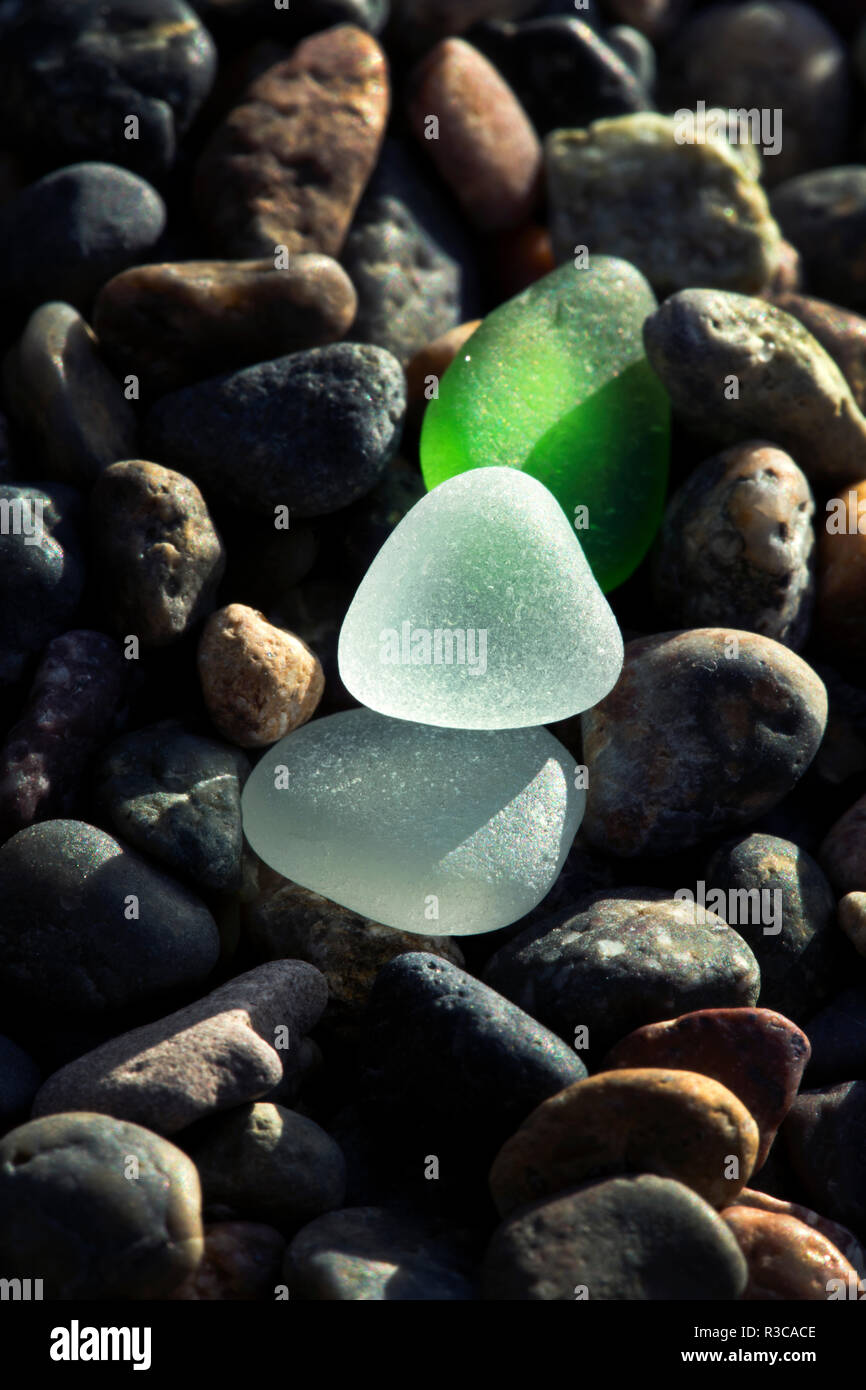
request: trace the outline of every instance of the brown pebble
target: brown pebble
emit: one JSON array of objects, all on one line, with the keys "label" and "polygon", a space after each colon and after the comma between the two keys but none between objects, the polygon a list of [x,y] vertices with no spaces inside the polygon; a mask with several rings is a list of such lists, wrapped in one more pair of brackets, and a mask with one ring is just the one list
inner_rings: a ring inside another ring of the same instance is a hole
[{"label": "brown pebble", "polygon": [[493,258],[493,272],[496,278],[500,297],[506,299],[513,297],[556,268],[550,232],[546,227],[533,223],[497,237],[491,249]]},{"label": "brown pebble", "polygon": [[247,261],[195,261],[134,267],[113,278],[102,288],[94,307],[94,327],[105,354],[119,373],[137,373],[147,394],[168,392],[220,373],[335,341],[345,336],[356,314],[357,296],[347,273],[330,256],[304,254],[290,257],[287,269],[275,269],[274,259]]},{"label": "brown pebble", "polygon": [[822,843],[818,855],[819,861],[837,894],[841,897],[849,894],[866,892],[866,795],[863,795],[837,820]]},{"label": "brown pebble", "polygon": [[509,86],[481,53],[461,39],[449,38],[434,46],[410,76],[409,119],[416,136],[458,198],[472,224],[482,231],[500,231],[521,226],[530,219],[539,197],[542,171],[542,149],[531,122]]},{"label": "brown pebble", "polygon": [[286,1242],[283,1236],[270,1226],[252,1222],[226,1221],[205,1226],[204,1251],[200,1264],[168,1297],[170,1301],[254,1301],[272,1299],[274,1287],[278,1283]]},{"label": "brown pebble", "polygon": [[828,302],[796,293],[775,292],[773,302],[780,308],[800,321],[837,364],[845,376],[860,410],[866,409],[866,317]]},{"label": "brown pebble", "polygon": [[772,1196],[768,1193],[745,1187],[731,1205],[749,1207],[768,1212],[793,1217],[819,1233],[840,1251],[843,1256],[861,1275],[866,1273],[866,1253],[858,1240],[848,1228],[835,1221],[822,1216],[805,1206]]},{"label": "brown pebble", "polygon": [[[770,299],[784,309],[788,307],[782,302],[782,298],[799,298],[797,292],[802,288],[803,276],[802,258],[794,245],[783,238],[779,248],[779,260],[773,276],[763,296]],[[796,317],[798,316],[793,309],[786,309]]]},{"label": "brown pebble", "polygon": [[849,893],[842,897],[838,905],[838,919],[839,925],[860,956],[866,956],[866,892],[858,891]]},{"label": "brown pebble", "polygon": [[276,247],[285,246],[290,253],[315,252],[338,256],[358,203],[378,157],[389,109],[387,61],[375,38],[354,25],[339,25],[302,41],[287,60],[274,64],[251,83],[244,97],[215,132],[199,160],[193,192],[202,219],[220,253],[232,258],[274,257]]},{"label": "brown pebble", "polygon": [[267,746],[311,719],[324,691],[324,677],[318,658],[298,636],[270,624],[262,613],[236,602],[212,614],[204,629],[198,648],[198,667],[204,699],[213,723],[226,738],[244,748]]},{"label": "brown pebble", "polygon": [[415,412],[422,412],[427,403],[426,391],[430,385],[428,378],[432,376],[440,380],[465,343],[480,325],[481,320],[473,320],[456,326],[429,343],[412,357],[406,368],[409,409]]},{"label": "brown pebble", "polygon": [[715,1207],[727,1206],[742,1189],[753,1170],[759,1142],[758,1128],[745,1106],[725,1086],[699,1073],[657,1068],[605,1071],[565,1088],[539,1105],[498,1153],[490,1173],[490,1190],[502,1216],[519,1206],[590,1180],[622,1173],[652,1173],[684,1183]]},{"label": "brown pebble", "polygon": [[784,1300],[805,1301],[826,1301],[833,1288],[831,1280],[841,1280],[845,1288],[858,1285],[858,1273],[836,1247],[822,1235],[794,1217],[743,1206],[731,1206],[720,1213],[732,1231],[746,1259],[749,1270],[749,1280],[742,1297],[746,1301]]},{"label": "brown pebble", "polygon": [[833,655],[844,662],[859,661],[866,657],[866,478],[848,488],[837,488],[834,497],[828,500],[818,526],[816,633]]}]

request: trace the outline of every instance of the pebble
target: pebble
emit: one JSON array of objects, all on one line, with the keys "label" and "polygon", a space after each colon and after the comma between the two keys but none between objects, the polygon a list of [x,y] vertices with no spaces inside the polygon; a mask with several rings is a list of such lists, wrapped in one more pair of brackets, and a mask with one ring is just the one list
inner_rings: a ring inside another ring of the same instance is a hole
[{"label": "pebble", "polygon": [[605,8],[607,15],[622,23],[632,26],[639,32],[654,42],[668,38],[670,32],[682,19],[685,11],[690,7],[692,0],[606,0]]},{"label": "pebble", "polygon": [[725,918],[748,942],[759,962],[761,974],[760,1004],[802,1024],[829,997],[839,977],[840,965],[834,894],[818,863],[800,846],[782,838],[754,832],[721,845],[711,856],[705,872],[706,892],[720,891],[727,896],[728,910]]},{"label": "pebble", "polygon": [[188,477],[154,463],[133,459],[113,464],[102,472],[92,492],[90,512],[95,566],[110,624],[119,637],[137,636],[143,648],[161,647],[183,638],[213,608],[216,591],[225,567],[225,552],[201,492]]},{"label": "pebble", "polygon": [[226,1205],[250,1220],[261,1220],[289,1235],[316,1217],[343,1206],[346,1187],[346,1167],[344,1157],[335,1141],[317,1124],[306,1116],[272,1103],[260,1102],[237,1107],[211,1120],[204,1135],[190,1141],[189,1150],[200,1174],[204,1205]]},{"label": "pebble", "polygon": [[[158,1133],[172,1134],[203,1118],[257,1099],[275,1087],[293,1067],[300,1041],[322,1015],[327,999],[327,985],[318,971],[303,961],[280,961],[262,965],[236,977],[173,1014],[116,1037],[56,1071],[42,1086],[33,1105],[35,1115],[74,1110],[106,1113],[141,1124]],[[278,1048],[284,1027],[289,1044]]]},{"label": "pebble", "polygon": [[818,533],[816,625],[822,644],[841,665],[861,668],[866,652],[866,511],[866,478],[846,489],[838,489],[838,495],[827,502],[827,513]]},{"label": "pebble", "polygon": [[[147,174],[165,173],[175,163],[179,139],[186,134],[208,94],[216,74],[217,56],[213,41],[190,5],[180,0],[149,0],[143,5],[124,0],[84,0],[58,5],[57,0],[27,0],[25,7],[14,3],[0,19],[0,118],[10,142],[36,158],[49,158],[59,164],[104,156]],[[129,135],[129,114],[138,117],[134,136]]]},{"label": "pebble", "polygon": [[866,1080],[849,1081],[828,1088],[803,1091],[794,1104],[780,1132],[786,1156],[806,1197],[820,1212],[850,1228],[859,1240],[866,1241],[866,1184],[864,1170],[866,1150]]},{"label": "pebble", "polygon": [[392,354],[376,346],[342,343],[284,356],[190,386],[162,398],[149,412],[146,425],[152,456],[187,475],[229,507],[239,506],[274,519],[277,507],[289,507],[290,518],[316,516],[339,510],[369,492],[384,473],[399,447],[406,404],[404,371]]},{"label": "pebble", "polygon": [[600,252],[629,261],[645,274],[660,298],[697,284],[756,294],[766,287],[775,273],[781,254],[781,236],[756,177],[723,138],[693,143],[678,143],[675,118],[643,112],[594,122],[585,129],[557,130],[546,136],[545,151],[554,253],[558,262],[572,262],[576,246],[587,245],[591,256]]},{"label": "pebble", "polygon": [[763,147],[763,177],[768,186],[817,167],[833,164],[846,147],[851,91],[847,50],[836,32],[811,5],[778,0],[773,4],[755,3],[720,5],[687,21],[665,52],[664,77],[669,108],[693,108],[700,99],[710,107],[759,110],[766,114],[760,136],[754,143]]},{"label": "pebble", "polygon": [[831,827],[818,852],[819,861],[838,897],[866,891],[866,794],[851,805]]},{"label": "pebble", "polygon": [[863,264],[862,246],[866,230],[866,168],[861,164],[848,164],[826,169],[813,170],[786,181],[773,190],[770,207],[786,237],[800,251],[811,292],[841,308],[866,311],[866,268]]},{"label": "pebble", "polygon": [[198,669],[204,699],[212,722],[224,737],[244,748],[265,747],[307,722],[313,715],[324,691],[324,677],[317,656],[300,638],[268,623],[263,614],[240,604],[231,604],[210,615],[198,646]]},{"label": "pebble", "polygon": [[721,445],[758,437],[787,451],[812,483],[830,485],[862,478],[866,423],[839,368],[798,320],[766,301],[712,290],[690,289],[670,297],[645,323],[644,336],[648,358],[669,392],[675,414],[687,427]]},{"label": "pebble", "polygon": [[596,31],[579,18],[553,16],[520,23],[493,20],[472,30],[471,41],[495,65],[522,104],[539,135],[543,136],[552,130],[586,126],[593,120],[652,109],[649,93],[632,66]]},{"label": "pebble", "polygon": [[723,1085],[741,1101],[758,1125],[759,1145],[754,1167],[757,1172],[765,1161],[779,1127],[795,1099],[810,1052],[809,1041],[805,1034],[783,1015],[764,1008],[734,1008],[698,1010],[668,1021],[646,1025],[621,1040],[605,1058],[601,1069],[665,1068],[700,1073]]},{"label": "pebble", "polygon": [[291,256],[308,251],[338,257],[362,193],[378,158],[390,105],[386,57],[374,38],[359,27],[346,23],[303,40],[288,57],[260,74],[209,140],[199,160],[194,181],[194,197],[201,220],[219,253],[231,259],[274,258],[276,248],[285,247]]},{"label": "pebble", "polygon": [[342,261],[357,291],[358,309],[351,333],[352,341],[371,343],[388,350],[403,364],[427,343],[478,311],[477,275],[473,251],[459,222],[417,171],[417,161],[395,140],[386,141],[380,161],[359,207],[343,250]]},{"label": "pebble", "polygon": [[432,340],[427,342],[415,352],[406,365],[408,405],[411,417],[419,424],[428,401],[428,392],[433,384],[430,379],[434,377],[437,390],[439,381],[483,320],[475,319],[459,324]]},{"label": "pebble", "polygon": [[747,1207],[794,1218],[814,1230],[830,1242],[861,1275],[866,1271],[866,1253],[856,1238],[847,1228],[816,1213],[809,1208],[795,1203],[776,1198],[766,1193],[746,1188],[732,1202],[732,1208]]},{"label": "pebble", "polygon": [[425,1152],[437,1155],[443,1168],[456,1163],[464,1174],[476,1154],[486,1169],[502,1142],[542,1100],[587,1075],[585,1067],[572,1048],[515,1005],[455,965],[427,952],[401,954],[382,968],[372,989],[365,1057],[364,1099],[382,1128],[393,1132],[393,1146],[417,1149],[419,1177]]},{"label": "pebble", "polygon": [[749,1281],[742,1296],[745,1301],[777,1300],[826,1301],[834,1280],[841,1280],[847,1294],[849,1278],[857,1285],[858,1273],[829,1240],[793,1217],[747,1207],[734,1206],[722,1211],[722,1218],[733,1232],[749,1266]]},{"label": "pebble", "polygon": [[845,377],[859,409],[863,411],[866,406],[866,318],[827,302],[797,293],[775,293],[773,300],[776,306],[800,321],[836,363]]},{"label": "pebble", "polygon": [[282,1272],[291,1298],[314,1301],[468,1301],[477,1298],[472,1238],[448,1225],[425,1218],[420,1213],[368,1206],[348,1208],[321,1216],[303,1228],[289,1244]]},{"label": "pebble", "polygon": [[[637,29],[627,24],[615,24],[607,28],[604,35],[606,44],[619,56],[634,73],[644,93],[651,97],[655,87],[657,76],[657,62],[655,49],[649,39]],[[651,99],[643,109],[650,109],[653,104]]]},{"label": "pebble", "polygon": [[856,891],[845,894],[838,903],[838,924],[860,956],[866,956],[866,892]]},{"label": "pebble", "polygon": [[30,184],[0,210],[0,292],[16,312],[29,313],[47,301],[63,301],[86,313],[101,285],[116,274],[152,255],[166,225],[166,208],[161,197],[148,182],[128,171],[106,163],[81,163],[62,168]]},{"label": "pebble", "polygon": [[127,685],[127,667],[117,643],[102,633],[76,629],[51,640],[44,650],[26,704],[17,722],[9,729],[0,748],[0,837],[6,839],[32,822],[73,815],[81,793],[83,777],[117,715]]},{"label": "pebble", "polygon": [[135,1005],[154,1007],[171,991],[200,985],[216,963],[220,946],[215,922],[203,903],[188,890],[101,830],[77,820],[55,819],[24,828],[0,847],[0,899],[5,905],[0,924],[0,984],[7,1000],[19,1007],[58,1011],[83,1022]]},{"label": "pebble", "polygon": [[665,625],[679,627],[725,626],[752,631],[799,649],[806,639],[811,618],[813,598],[814,503],[806,478],[787,453],[754,440],[717,454],[693,470],[668,503],[654,559],[653,592]]},{"label": "pebble", "polygon": [[[203,1252],[199,1181],[193,1162],[174,1145],[143,1128],[95,1114],[67,1114],[32,1120],[0,1138],[0,1261],[6,1278],[41,1278],[45,1300],[162,1299],[197,1267]],[[130,1159],[136,1160],[136,1181],[130,1181]]]},{"label": "pebble", "polygon": [[153,398],[221,373],[339,340],[347,334],[356,315],[357,295],[345,270],[332,258],[314,253],[291,256],[287,269],[275,269],[274,260],[224,261],[196,261],[136,266],[111,279],[99,292],[93,310],[94,328],[107,359],[119,374],[133,373],[140,379],[142,394]]},{"label": "pebble", "polygon": [[814,764],[815,771],[825,785],[837,787],[857,772],[866,771],[866,690],[842,678],[836,670],[822,663],[817,663],[815,668],[827,687],[829,698],[829,713],[827,729]]},{"label": "pebble", "polygon": [[812,1055],[807,1074],[807,1085],[814,1087],[855,1079],[866,1079],[866,1058],[864,1054],[863,1039],[866,1028],[866,989],[860,983],[843,989],[812,1017],[806,1026],[811,1045]]},{"label": "pebble", "polygon": [[[16,683],[25,673],[29,659],[68,627],[78,607],[84,584],[84,559],[81,541],[82,509],[80,494],[68,486],[55,483],[31,485],[0,483],[0,503],[8,504],[10,523],[0,531],[0,687]],[[13,524],[16,513],[21,517],[20,527]]]},{"label": "pebble", "polygon": [[11,1039],[0,1035],[0,1129],[4,1132],[27,1117],[34,1097],[40,1086],[42,1077],[40,1069],[30,1055]]},{"label": "pebble", "polygon": [[396,37],[401,47],[417,53],[427,52],[437,40],[465,32],[474,25],[488,19],[519,18],[537,9],[539,0],[397,0],[393,5],[393,21]]},{"label": "pebble", "polygon": [[641,1066],[634,1069],[605,1071],[574,1084],[543,1102],[501,1148],[490,1170],[490,1189],[500,1215],[595,1178],[607,1177],[630,1171],[650,1172],[684,1183],[713,1206],[722,1207],[741,1190],[753,1170],[759,1143],[759,1131],[750,1113],[731,1091],[703,1073]]},{"label": "pebble", "polygon": [[[427,493],[419,471],[398,455],[389,466],[380,482],[340,519],[347,524],[341,541],[347,566],[360,577],[366,572],[385,543],[404,517]],[[345,613],[340,613],[338,624],[341,628]]]},{"label": "pebble", "polygon": [[243,1221],[222,1221],[204,1226],[204,1251],[199,1266],[167,1296],[170,1301],[263,1301],[272,1299],[274,1287],[278,1284],[286,1243],[282,1235],[271,1227],[263,1224]]},{"label": "pebble", "polygon": [[[619,856],[670,853],[698,843],[710,835],[733,831],[777,805],[798,781],[816,753],[827,720],[827,691],[813,670],[785,646],[750,632],[703,628],[638,639],[626,644],[624,670],[612,694],[582,716],[584,762],[588,768],[589,791],[583,832],[591,844]],[[634,786],[642,787],[641,798],[634,798]]]},{"label": "pebble", "polygon": [[288,592],[306,578],[315,563],[320,547],[319,529],[315,524],[298,520],[284,530],[275,528],[273,517],[255,516],[249,513],[233,512],[220,515],[221,531],[227,551],[227,567],[223,592],[231,593],[235,600],[264,611],[279,610]]},{"label": "pebble", "polygon": [[247,759],[235,748],[187,732],[177,720],[167,720],[124,735],[104,749],[93,771],[94,794],[112,829],[130,846],[205,891],[232,892],[241,888],[243,842],[240,791],[249,769]]},{"label": "pebble", "polygon": [[552,923],[542,920],[494,953],[484,972],[484,980],[564,1039],[568,1039],[595,1063],[618,1041],[637,1028],[695,1010],[750,1007],[756,1003],[761,978],[753,953],[736,931],[721,929],[721,919],[707,911],[705,922],[696,921],[694,905],[673,899],[669,890],[612,888],[586,895],[574,902],[571,912],[558,912]]},{"label": "pebble", "polygon": [[528,222],[540,198],[542,175],[542,150],[533,126],[512,90],[479,50],[460,38],[448,37],[432,48],[408,78],[408,117],[413,132],[460,203],[469,222],[481,232],[501,232]]},{"label": "pebble", "polygon": [[527,1207],[508,1216],[493,1235],[484,1260],[482,1287],[485,1299],[500,1301],[626,1301],[737,1300],[747,1283],[747,1264],[728,1226],[707,1202],[682,1183],[648,1173],[594,1182]]},{"label": "pebble", "polygon": [[94,334],[73,306],[57,302],[44,304],[32,314],[20,340],[6,359],[4,367],[5,402],[10,414],[28,439],[44,476],[85,487],[93,483],[105,466],[134,454],[137,424],[133,409],[125,397],[123,387],[103,363]]}]

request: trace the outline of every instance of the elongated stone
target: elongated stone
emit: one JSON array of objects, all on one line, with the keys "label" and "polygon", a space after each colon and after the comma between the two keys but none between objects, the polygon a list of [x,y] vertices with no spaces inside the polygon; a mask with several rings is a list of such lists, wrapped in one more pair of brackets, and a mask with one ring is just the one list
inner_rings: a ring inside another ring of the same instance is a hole
[{"label": "elongated stone", "polygon": [[466,729],[505,729],[552,723],[595,705],[614,686],[622,665],[623,645],[617,623],[595,580],[573,530],[553,496],[540,483],[512,468],[476,469],[445,482],[415,505],[388,539],[361,584],[340,631],[339,664],[342,681],[358,700],[383,714],[433,725]]},{"label": "elongated stone", "polygon": [[387,718],[366,709],[355,709],[321,719],[286,736],[257,765],[242,791],[243,830],[256,853],[280,874],[382,924],[426,935],[466,935],[493,930],[515,921],[539,902],[555,882],[582,817],[585,793],[574,787],[574,760],[546,730],[473,731],[435,728]]},{"label": "elongated stone", "polygon": [[438,397],[428,405],[421,437],[421,467],[429,489],[459,473],[482,466],[505,465],[530,473],[549,488],[578,532],[592,570],[605,591],[626,580],[644,556],[661,521],[667,473],[669,415],[666,395],[645,357],[641,336],[643,320],[656,309],[655,298],[645,278],[633,266],[612,257],[594,256],[585,269],[567,263],[488,315],[442,378]]}]

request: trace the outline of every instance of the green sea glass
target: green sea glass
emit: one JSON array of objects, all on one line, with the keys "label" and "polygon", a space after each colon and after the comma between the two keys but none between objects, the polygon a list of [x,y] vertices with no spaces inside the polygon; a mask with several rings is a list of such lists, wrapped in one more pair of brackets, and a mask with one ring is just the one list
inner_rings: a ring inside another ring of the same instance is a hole
[{"label": "green sea glass", "polygon": [[438,397],[427,405],[421,436],[421,466],[428,489],[468,470],[500,464],[525,471],[550,489],[574,525],[597,581],[606,592],[625,581],[644,557],[661,522],[670,449],[668,395],[644,356],[642,322],[658,306],[648,282],[631,264],[613,257],[591,256],[584,268],[568,262],[489,314],[442,377]]}]

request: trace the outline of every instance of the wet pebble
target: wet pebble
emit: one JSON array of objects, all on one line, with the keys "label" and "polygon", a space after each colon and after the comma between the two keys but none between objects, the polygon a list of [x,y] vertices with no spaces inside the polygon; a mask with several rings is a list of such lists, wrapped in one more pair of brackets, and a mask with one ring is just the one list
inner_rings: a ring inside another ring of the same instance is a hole
[{"label": "wet pebble", "polygon": [[747,1207],[734,1206],[722,1211],[722,1218],[732,1231],[746,1259],[749,1269],[749,1281],[742,1296],[745,1301],[788,1300],[801,1301],[826,1301],[837,1279],[847,1291],[850,1278],[856,1287],[858,1280],[857,1272],[829,1240],[794,1217]]},{"label": "wet pebble", "polygon": [[820,1215],[803,1205],[773,1197],[767,1193],[745,1188],[732,1203],[733,1208],[748,1207],[763,1211],[792,1217],[814,1230],[828,1240],[861,1275],[866,1271],[866,1252],[852,1233],[845,1227]]}]

